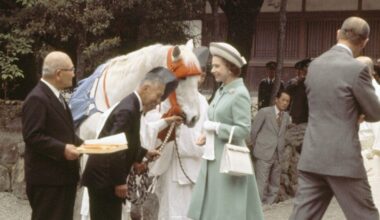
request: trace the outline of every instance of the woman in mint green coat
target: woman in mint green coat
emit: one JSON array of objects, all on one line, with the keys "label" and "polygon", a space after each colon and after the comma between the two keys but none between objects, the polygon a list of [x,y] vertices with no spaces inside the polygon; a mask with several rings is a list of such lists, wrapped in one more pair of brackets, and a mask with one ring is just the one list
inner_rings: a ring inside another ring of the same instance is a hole
[{"label": "woman in mint green coat", "polygon": [[262,220],[263,216],[261,204],[259,197],[255,176],[253,175],[238,177],[220,173],[219,171],[222,152],[225,144],[228,140],[232,126],[236,126],[233,137],[233,144],[241,146],[245,145],[245,140],[250,133],[251,115],[250,95],[241,78],[239,78],[241,67],[247,63],[235,48],[228,44],[224,43],[210,43],[210,51],[213,56],[212,61],[212,73],[215,77],[216,81],[222,83],[209,107],[208,114],[209,120],[205,122],[203,127],[206,134],[202,136],[198,141],[198,145],[204,145],[205,149],[204,159],[195,187],[193,191],[192,198],[188,213],[188,217],[195,220]]}]

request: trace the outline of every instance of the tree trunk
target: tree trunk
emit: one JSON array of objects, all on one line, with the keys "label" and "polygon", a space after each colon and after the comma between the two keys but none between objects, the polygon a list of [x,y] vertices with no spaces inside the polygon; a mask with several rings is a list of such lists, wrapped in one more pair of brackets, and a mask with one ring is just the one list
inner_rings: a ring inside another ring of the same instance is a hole
[{"label": "tree trunk", "polygon": [[[226,15],[227,19],[228,29],[227,38],[227,42],[231,43],[241,54],[249,62],[251,55],[252,44],[253,36],[255,29],[256,18],[260,11],[261,7],[263,3],[263,0],[244,0],[236,1],[230,0],[226,0],[219,4]],[[242,75],[244,79],[246,72],[248,65],[246,65],[242,70]]]},{"label": "tree trunk", "polygon": [[7,81],[4,80],[1,84],[1,85],[3,92],[3,98],[4,100],[8,100],[8,85]]},{"label": "tree trunk", "polygon": [[219,0],[209,0],[211,6],[213,22],[212,38],[211,41],[218,41],[223,40],[221,35],[220,24],[220,19],[218,11],[219,5]]},{"label": "tree trunk", "polygon": [[80,36],[78,40],[78,44],[76,48],[76,73],[75,71],[76,77],[74,78],[78,81],[82,79],[83,79],[86,74],[84,73],[85,69],[85,57],[83,53],[83,52],[85,48],[85,38],[84,36]]},{"label": "tree trunk", "polygon": [[271,104],[273,104],[277,94],[280,88],[281,79],[283,67],[284,52],[284,48],[286,29],[287,18],[286,17],[286,13],[287,0],[281,0],[280,10],[279,13],[280,13],[278,37],[277,46],[277,64],[276,75],[273,90],[272,88],[271,99]]}]

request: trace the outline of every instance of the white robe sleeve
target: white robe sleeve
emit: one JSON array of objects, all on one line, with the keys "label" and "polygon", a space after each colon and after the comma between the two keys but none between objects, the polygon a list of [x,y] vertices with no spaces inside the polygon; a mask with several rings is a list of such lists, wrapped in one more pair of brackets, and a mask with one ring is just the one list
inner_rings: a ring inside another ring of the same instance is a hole
[{"label": "white robe sleeve", "polygon": [[141,117],[140,128],[140,139],[142,147],[149,150],[155,148],[161,144],[161,140],[157,139],[158,133],[162,130],[167,127],[167,124],[164,119],[161,119],[161,114],[156,110],[152,110],[147,113],[143,116]]},{"label": "white robe sleeve", "polygon": [[179,155],[182,157],[192,157],[199,158],[203,155],[204,151],[204,147],[202,146],[197,145],[196,142],[202,133],[203,129],[202,129],[204,121],[208,120],[207,119],[207,113],[208,105],[207,101],[203,95],[199,94],[200,108],[200,116],[198,121],[197,122],[194,127],[190,128],[184,125],[180,126],[179,132],[176,137],[178,147]]}]

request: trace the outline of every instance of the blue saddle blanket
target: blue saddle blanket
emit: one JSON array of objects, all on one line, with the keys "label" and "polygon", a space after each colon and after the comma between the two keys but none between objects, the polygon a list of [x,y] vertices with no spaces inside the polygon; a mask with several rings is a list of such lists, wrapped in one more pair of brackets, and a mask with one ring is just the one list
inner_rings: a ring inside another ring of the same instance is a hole
[{"label": "blue saddle blanket", "polygon": [[78,128],[81,123],[88,117],[92,114],[96,112],[101,112],[97,108],[95,102],[95,97],[90,97],[91,89],[98,78],[99,80],[101,76],[105,67],[105,64],[101,64],[103,65],[98,66],[94,73],[88,77],[80,81],[79,82],[72,95],[69,102],[69,106],[70,106],[74,122],[75,127]]}]

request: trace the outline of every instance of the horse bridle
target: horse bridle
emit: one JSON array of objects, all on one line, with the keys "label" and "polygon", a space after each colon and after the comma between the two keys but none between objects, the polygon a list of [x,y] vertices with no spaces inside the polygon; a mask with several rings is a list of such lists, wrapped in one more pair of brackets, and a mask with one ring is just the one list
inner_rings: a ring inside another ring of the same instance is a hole
[{"label": "horse bridle", "polygon": [[[188,77],[198,75],[202,74],[201,73],[201,72],[197,66],[193,65],[186,66],[182,59],[181,59],[174,61],[173,58],[173,51],[175,47],[171,47],[168,51],[167,56],[167,67],[170,71],[174,73],[174,74],[178,80],[184,80]],[[176,115],[176,116],[180,116],[186,120],[186,116],[178,103],[176,93],[174,90],[168,97],[171,106],[169,110],[165,113],[163,114],[162,118],[164,118]],[[159,132],[158,137],[160,139],[163,141],[169,129],[169,127]],[[169,140],[174,140],[175,134],[175,132],[172,132],[170,136]]]}]

